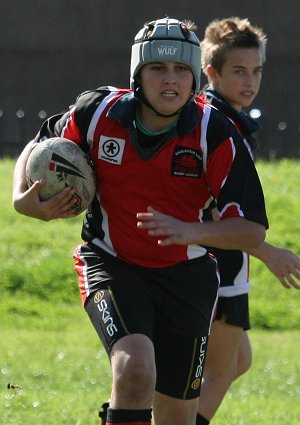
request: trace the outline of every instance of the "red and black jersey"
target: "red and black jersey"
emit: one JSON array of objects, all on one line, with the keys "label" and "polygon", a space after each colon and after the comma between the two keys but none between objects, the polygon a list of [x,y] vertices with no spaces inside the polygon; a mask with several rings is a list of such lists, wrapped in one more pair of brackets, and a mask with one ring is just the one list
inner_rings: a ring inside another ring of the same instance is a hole
[{"label": "red and black jersey", "polygon": [[240,216],[268,226],[261,186],[251,159],[243,143],[237,143],[240,137],[233,124],[222,114],[210,106],[191,102],[183,109],[176,127],[169,132],[154,145],[142,143],[135,121],[138,102],[134,99],[132,91],[108,87],[103,87],[96,90],[86,92],[79,96],[73,106],[63,115],[52,118],[44,123],[37,138],[41,140],[48,137],[59,136],[67,138],[79,144],[89,155],[94,165],[97,184],[97,195],[85,217],[82,232],[83,239],[94,243],[113,255],[125,261],[143,266],[156,268],[168,266],[203,255],[206,251],[204,247],[197,245],[188,246],[176,245],[165,247],[158,246],[156,239],[150,236],[143,230],[137,228],[136,212],[145,212],[148,206],[187,222],[202,221],[204,210],[214,197],[223,218]]}]

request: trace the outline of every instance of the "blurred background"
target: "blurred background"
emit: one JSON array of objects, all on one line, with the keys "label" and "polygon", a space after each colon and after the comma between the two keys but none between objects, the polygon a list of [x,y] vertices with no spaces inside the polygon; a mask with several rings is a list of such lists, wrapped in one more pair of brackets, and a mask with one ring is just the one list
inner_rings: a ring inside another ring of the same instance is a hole
[{"label": "blurred background", "polygon": [[[36,133],[43,120],[52,114],[66,110],[74,101],[77,95],[83,91],[105,85],[128,87],[131,46],[135,35],[145,22],[167,16],[179,19],[192,19],[197,25],[197,36],[202,39],[206,25],[213,19],[234,16],[247,17],[252,24],[263,28],[268,37],[267,56],[260,93],[248,112],[263,125],[258,136],[259,147],[256,155],[265,158],[300,157],[300,39],[299,35],[300,5],[299,0],[210,0],[161,0],[157,2],[142,0],[0,0],[0,55],[1,59],[0,74],[0,157],[18,155],[23,147]],[[202,85],[207,82],[203,76]]]}]

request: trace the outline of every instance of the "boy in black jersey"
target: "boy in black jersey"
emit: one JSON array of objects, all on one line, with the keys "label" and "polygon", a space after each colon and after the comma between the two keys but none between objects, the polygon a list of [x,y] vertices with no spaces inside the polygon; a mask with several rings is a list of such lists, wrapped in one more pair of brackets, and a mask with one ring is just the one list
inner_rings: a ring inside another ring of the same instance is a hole
[{"label": "boy in black jersey", "polygon": [[[248,370],[251,364],[251,347],[247,332],[250,327],[248,300],[248,293],[250,289],[248,253],[263,261],[285,288],[293,287],[299,290],[300,268],[300,258],[291,251],[263,242],[259,248],[245,252],[238,251],[214,249],[213,252],[217,258],[220,271],[220,285],[216,316],[212,326],[207,357],[198,409],[197,425],[207,425],[214,415],[231,383]],[[259,129],[259,124],[241,109],[250,106],[259,90],[261,79],[263,64],[265,60],[266,37],[262,29],[252,26],[248,20],[235,17],[212,21],[207,27],[204,38],[201,43],[202,59],[202,68],[209,81],[209,85],[204,89],[199,101],[209,102],[221,111],[233,121],[241,134],[245,144],[251,153],[255,147],[255,134]]]}]

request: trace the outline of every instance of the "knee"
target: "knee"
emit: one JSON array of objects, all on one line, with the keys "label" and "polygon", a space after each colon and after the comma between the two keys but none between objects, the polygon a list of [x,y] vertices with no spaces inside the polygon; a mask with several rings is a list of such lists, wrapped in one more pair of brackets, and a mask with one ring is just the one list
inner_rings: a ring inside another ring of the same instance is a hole
[{"label": "knee", "polygon": [[243,355],[239,355],[238,358],[236,373],[236,375],[234,379],[236,379],[247,372],[251,367],[252,365],[252,354],[250,349],[247,353],[243,353]]},{"label": "knee", "polygon": [[228,388],[232,381],[232,368],[229,364],[226,366],[218,364],[219,365],[211,365],[207,367],[205,364],[204,371],[202,381],[204,385],[212,385],[221,388]]},{"label": "knee", "polygon": [[130,357],[126,362],[121,365],[116,369],[114,378],[116,386],[119,390],[136,396],[137,398],[139,393],[150,391],[150,392],[154,391],[156,381],[156,377],[155,366],[145,358],[138,358]]},{"label": "knee", "polygon": [[234,381],[236,379],[247,372],[250,368],[252,364],[252,350],[249,338],[247,332],[244,332],[242,336],[242,337],[239,349],[237,353],[236,360],[236,365],[235,372],[233,378]]},{"label": "knee", "polygon": [[113,392],[117,400],[120,402],[120,399],[132,402],[137,406],[143,400],[148,400],[152,399],[156,382],[156,373],[154,347],[149,338],[143,335],[135,334],[123,338],[114,345],[111,355],[111,359],[113,378]]}]

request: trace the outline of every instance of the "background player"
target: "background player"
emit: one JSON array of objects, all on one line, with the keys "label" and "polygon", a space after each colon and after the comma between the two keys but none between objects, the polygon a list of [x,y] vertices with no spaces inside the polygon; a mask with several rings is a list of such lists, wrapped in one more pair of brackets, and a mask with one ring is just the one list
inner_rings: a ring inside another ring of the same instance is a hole
[{"label": "background player", "polygon": [[[207,425],[216,412],[231,383],[251,367],[251,347],[247,332],[250,327],[248,300],[248,293],[250,289],[248,255],[252,255],[264,262],[285,288],[300,288],[298,281],[300,277],[300,259],[290,251],[265,242],[257,249],[244,252],[236,251],[213,250],[219,265],[221,281],[220,285],[216,319],[213,323],[209,344],[199,405],[199,413],[197,419],[197,425]],[[248,20],[234,17],[213,21],[207,26],[204,38],[201,43],[202,63],[202,68],[208,79],[209,85],[201,96],[201,101],[209,102],[229,117],[234,123],[244,138],[244,142],[251,153],[255,145],[254,135],[259,129],[258,123],[241,110],[250,106],[258,92],[260,86],[267,39],[262,29],[252,26]]]}]

